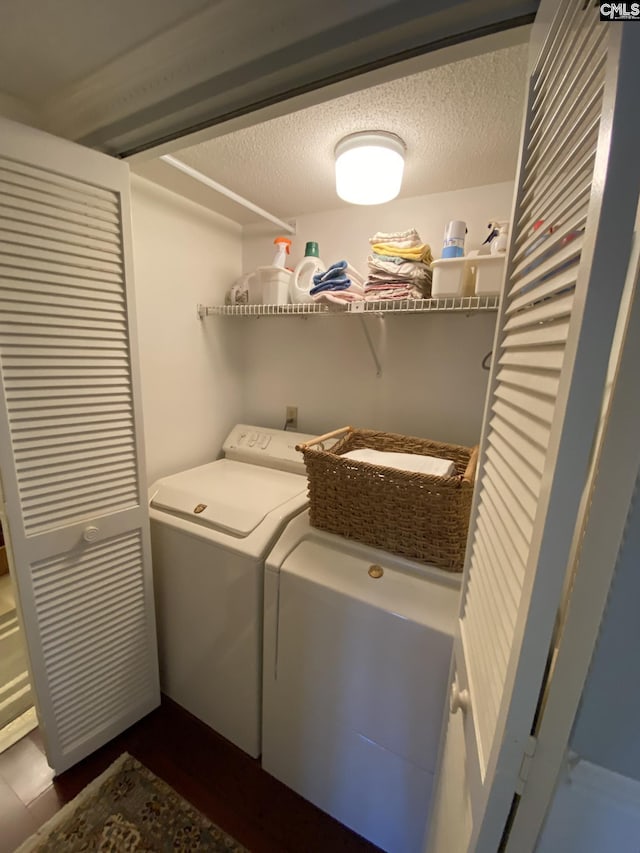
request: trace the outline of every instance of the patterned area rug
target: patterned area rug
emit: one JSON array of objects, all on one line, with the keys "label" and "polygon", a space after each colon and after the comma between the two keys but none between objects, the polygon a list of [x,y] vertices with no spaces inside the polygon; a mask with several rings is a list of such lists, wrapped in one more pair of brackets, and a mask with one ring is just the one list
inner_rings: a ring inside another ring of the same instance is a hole
[{"label": "patterned area rug", "polygon": [[95,780],[19,848],[16,853],[88,853],[169,853],[194,853],[199,850],[214,853],[249,853],[246,849],[196,810],[170,787],[128,754],[123,754],[107,771]]}]

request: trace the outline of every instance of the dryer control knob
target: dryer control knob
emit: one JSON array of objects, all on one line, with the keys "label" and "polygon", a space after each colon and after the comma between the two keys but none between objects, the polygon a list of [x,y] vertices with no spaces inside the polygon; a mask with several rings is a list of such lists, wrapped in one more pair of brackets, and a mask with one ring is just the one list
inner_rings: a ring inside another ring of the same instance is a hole
[{"label": "dryer control knob", "polygon": [[95,526],[89,526],[84,529],[82,534],[82,538],[89,543],[95,542],[99,536],[99,528]]}]

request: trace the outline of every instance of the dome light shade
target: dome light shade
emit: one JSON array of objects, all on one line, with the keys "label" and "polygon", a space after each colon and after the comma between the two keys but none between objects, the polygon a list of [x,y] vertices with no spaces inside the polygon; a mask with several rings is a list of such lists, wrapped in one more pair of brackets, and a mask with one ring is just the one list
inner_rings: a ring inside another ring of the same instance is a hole
[{"label": "dome light shade", "polygon": [[336,191],[338,196],[345,201],[355,204],[366,205],[380,204],[391,200],[397,196],[401,188],[404,166],[405,143],[395,134],[380,131],[351,134],[340,141],[335,149]]}]

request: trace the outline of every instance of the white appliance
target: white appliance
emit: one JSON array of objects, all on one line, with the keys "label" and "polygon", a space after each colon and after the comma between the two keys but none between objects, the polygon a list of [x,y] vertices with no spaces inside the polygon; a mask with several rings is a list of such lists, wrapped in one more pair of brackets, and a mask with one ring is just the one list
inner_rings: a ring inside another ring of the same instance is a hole
[{"label": "white appliance", "polygon": [[312,437],[307,435],[239,424],[232,429],[223,446],[224,458],[159,480],[149,489],[153,567],[156,601],[161,688],[172,699],[253,757],[260,755],[262,632],[264,558],[287,522],[307,505],[307,484],[303,460],[294,445]]},{"label": "white appliance", "polygon": [[378,846],[392,853],[417,853],[421,850],[434,779],[461,578],[310,527],[306,511],[291,521],[266,561],[263,684],[263,768],[294,790]]}]

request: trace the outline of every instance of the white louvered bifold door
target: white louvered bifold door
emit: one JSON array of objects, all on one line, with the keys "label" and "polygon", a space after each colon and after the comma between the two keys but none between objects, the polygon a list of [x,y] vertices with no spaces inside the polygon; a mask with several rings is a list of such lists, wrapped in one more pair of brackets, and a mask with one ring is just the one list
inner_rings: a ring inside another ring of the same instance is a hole
[{"label": "white louvered bifold door", "polygon": [[[452,707],[464,724],[449,722],[449,733],[464,729],[464,768],[457,771],[466,790],[469,816],[463,836],[454,826],[445,850],[448,779],[441,779],[433,820],[430,853],[496,853],[520,780],[546,663],[592,445],[600,414],[610,347],[629,256],[639,186],[637,86],[640,28],[600,22],[597,4],[563,0],[530,79],[508,262],[498,321],[468,545],[458,630],[454,645]],[[452,773],[444,760],[442,774]]]},{"label": "white louvered bifold door", "polygon": [[159,695],[147,510],[132,292],[128,167],[121,162],[10,122],[0,121],[0,467],[5,504],[4,508],[39,720],[52,766],[59,773],[94,750],[158,705]]}]

